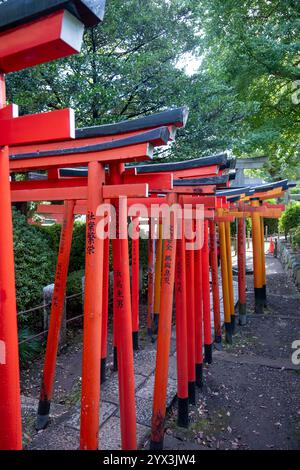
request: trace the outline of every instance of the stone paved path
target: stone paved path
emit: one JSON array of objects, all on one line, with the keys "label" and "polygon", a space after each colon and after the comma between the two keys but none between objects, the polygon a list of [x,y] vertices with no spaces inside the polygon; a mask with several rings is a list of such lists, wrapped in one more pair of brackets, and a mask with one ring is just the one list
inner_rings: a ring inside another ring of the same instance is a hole
[{"label": "stone paved path", "polygon": [[[63,352],[58,359],[58,363],[54,399],[51,409],[51,421],[47,429],[36,433],[34,429],[34,424],[38,402],[39,386],[40,380],[39,378],[42,362],[37,360],[36,367],[31,368],[29,376],[22,377],[27,384],[25,388],[26,396],[22,395],[22,405],[24,436],[24,445],[29,449],[51,449],[55,450],[68,449],[78,449],[79,445],[81,353],[81,340],[69,351]],[[142,446],[149,434],[151,421],[155,363],[156,357],[156,344],[144,339],[142,349],[135,353],[135,374],[137,425],[138,445]],[[108,379],[101,389],[100,444],[101,449],[120,449],[120,438],[119,413],[118,382],[117,373],[108,372]],[[177,382],[175,348],[175,337],[173,332],[171,344],[167,406],[170,407],[176,396]],[[221,310],[221,315],[223,319],[222,292],[220,286]],[[235,302],[237,300],[237,283],[234,283]],[[212,329],[213,327],[213,313],[212,315]]]}]

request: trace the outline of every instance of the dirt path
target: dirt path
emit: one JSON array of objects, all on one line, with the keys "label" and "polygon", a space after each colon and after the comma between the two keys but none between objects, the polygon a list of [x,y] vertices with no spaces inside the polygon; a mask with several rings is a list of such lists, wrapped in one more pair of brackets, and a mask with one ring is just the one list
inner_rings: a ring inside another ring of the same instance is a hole
[{"label": "dirt path", "polygon": [[214,355],[214,362],[206,371],[206,384],[202,392],[198,394],[198,403],[191,411],[191,425],[189,430],[182,430],[176,426],[176,409],[171,413],[167,423],[166,448],[177,449],[300,449],[300,367],[292,364],[291,357],[293,352],[292,342],[300,338],[300,294],[283,271],[279,261],[267,256],[268,308],[263,316],[253,315],[253,276],[247,276],[248,293],[247,297],[249,318],[247,326],[237,330],[233,346],[224,346],[223,351]]}]

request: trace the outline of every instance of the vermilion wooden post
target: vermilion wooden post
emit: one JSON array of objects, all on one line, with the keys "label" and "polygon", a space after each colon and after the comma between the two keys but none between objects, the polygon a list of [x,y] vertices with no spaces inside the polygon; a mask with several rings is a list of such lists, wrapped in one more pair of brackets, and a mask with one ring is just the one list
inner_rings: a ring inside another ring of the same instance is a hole
[{"label": "vermilion wooden post", "polygon": [[72,242],[74,211],[75,201],[66,201],[65,203],[58,255],[55,278],[54,290],[51,307],[50,322],[44,364],[41,387],[36,426],[38,430],[45,428],[49,421],[49,416],[55,376],[56,362],[64,307],[68,269]]},{"label": "vermilion wooden post", "polygon": [[213,301],[214,323],[214,327],[215,343],[222,343],[222,332],[221,328],[220,307],[219,285],[218,266],[217,241],[216,236],[216,226],[214,221],[210,219],[209,223],[210,243],[210,253],[211,267],[212,287]]},{"label": "vermilion wooden post", "polygon": [[212,362],[212,340],[211,327],[210,304],[210,291],[209,268],[209,256],[208,233],[208,220],[204,220],[204,227],[202,255],[202,275],[203,297],[203,309],[204,331],[204,361],[209,364],[213,363]]},{"label": "vermilion wooden post", "polygon": [[107,340],[108,318],[108,314],[109,292],[109,251],[110,241],[108,237],[104,241],[104,247],[103,270],[103,290],[102,313],[102,328],[101,351],[101,383],[105,382],[106,378],[106,370],[107,348]]},{"label": "vermilion wooden post", "polygon": [[97,162],[92,162],[88,164],[88,194],[87,207],[86,240],[85,282],[84,305],[84,323],[83,342],[82,375],[81,413],[80,434],[80,448],[83,450],[96,450],[98,447],[100,392],[100,371],[102,315],[103,300],[102,296],[103,282],[103,262],[104,240],[98,237],[96,231],[97,225],[99,218],[96,214],[98,206],[103,202],[102,193],[102,186],[105,181],[105,173],[104,166]]},{"label": "vermilion wooden post", "polygon": [[264,233],[264,219],[265,218],[261,217],[261,252],[262,258],[261,262],[262,266],[262,282],[264,301],[264,307],[267,307],[267,300],[266,281],[266,263],[265,252]]},{"label": "vermilion wooden post", "polygon": [[183,236],[182,238],[177,240],[176,257],[175,287],[176,299],[176,347],[177,369],[177,387],[178,409],[178,416],[177,418],[178,426],[184,427],[188,427],[189,421],[189,409],[188,386],[188,377],[187,332],[187,321],[186,298],[186,283],[185,260],[185,240]]},{"label": "vermilion wooden post", "polygon": [[162,224],[158,221],[158,237],[156,241],[156,246],[155,255],[156,253],[155,262],[155,268],[154,291],[154,303],[153,324],[153,333],[157,333],[158,326],[159,312],[161,292],[161,282],[162,260]]},{"label": "vermilion wooden post", "polygon": [[189,402],[194,405],[196,400],[195,393],[195,384],[196,380],[195,365],[195,300],[194,293],[195,295],[194,282],[194,249],[186,249],[186,278],[187,294],[186,298],[187,318],[188,351],[188,380]]},{"label": "vermilion wooden post", "polygon": [[226,221],[225,224],[226,245],[227,257],[227,270],[228,278],[229,300],[230,304],[231,324],[232,326],[231,329],[233,335],[235,332],[235,311],[234,300],[233,283],[232,264],[231,241],[230,226],[230,222]]},{"label": "vermilion wooden post", "polygon": [[245,219],[241,217],[238,221],[238,274],[238,279],[239,301],[239,324],[243,326],[246,324],[246,240]]},{"label": "vermilion wooden post", "polygon": [[[119,385],[120,415],[122,450],[135,450],[137,446],[136,435],[135,389],[132,340],[132,323],[131,306],[130,283],[129,258],[127,223],[127,201],[122,208],[122,213],[117,210],[117,239],[114,247],[113,258],[114,275],[116,280],[116,290],[114,293],[115,301],[115,309],[114,313],[115,317],[117,349],[118,365]],[[110,174],[112,184],[121,184],[124,165],[119,163],[114,163],[110,165]],[[121,239],[118,225],[121,217],[126,226],[122,227],[123,231],[123,237]]]},{"label": "vermilion wooden post", "polygon": [[231,325],[230,304],[228,282],[228,273],[227,258],[226,241],[225,226],[225,222],[221,221],[223,222],[219,222],[219,232],[220,250],[221,266],[222,282],[223,302],[224,314],[225,336],[226,342],[230,344],[232,343],[232,330]]},{"label": "vermilion wooden post", "polygon": [[148,335],[152,336],[153,307],[154,303],[154,241],[151,237],[152,227],[153,222],[151,218],[149,220],[149,232],[148,255],[148,298],[147,321],[147,327]]},{"label": "vermilion wooden post", "polygon": [[[139,238],[132,237],[132,254],[131,259],[132,281],[132,331],[133,349],[138,351],[139,347],[139,343],[138,339],[139,331]],[[137,232],[139,232],[139,218],[137,217],[135,221],[137,224]]]},{"label": "vermilion wooden post", "polygon": [[[262,271],[261,236],[261,227],[260,214],[257,212],[252,212],[252,233],[253,255],[254,284],[255,300],[255,309],[256,313],[263,313],[264,305],[263,275]],[[259,199],[251,200],[251,205],[254,207],[259,207]]]},{"label": "vermilion wooden post", "polygon": [[203,296],[202,273],[202,247],[198,248],[200,249],[195,249],[194,254],[194,276],[195,280],[194,287],[195,309],[195,363],[196,385],[201,389],[203,385]]},{"label": "vermilion wooden post", "polygon": [[[0,262],[0,393],[1,397],[0,402],[0,450],[20,450],[22,445],[21,410],[20,397],[19,366],[17,320],[13,245],[13,235],[11,205],[9,177],[9,153],[7,147],[0,147],[0,206],[1,210],[0,225],[0,245],[1,249]],[[0,73],[0,109],[6,105],[5,83],[4,75]]]},{"label": "vermilion wooden post", "polygon": [[[171,212],[170,221],[170,238],[163,241],[163,256],[162,279],[162,289],[163,295],[161,296],[159,321],[157,343],[157,349],[153,408],[150,449],[154,450],[163,448],[164,434],[164,426],[166,410],[169,358],[172,320],[173,298],[175,272],[176,250],[176,240],[175,236],[176,224],[174,212]],[[176,194],[170,194],[166,197],[169,205],[176,202]]]}]

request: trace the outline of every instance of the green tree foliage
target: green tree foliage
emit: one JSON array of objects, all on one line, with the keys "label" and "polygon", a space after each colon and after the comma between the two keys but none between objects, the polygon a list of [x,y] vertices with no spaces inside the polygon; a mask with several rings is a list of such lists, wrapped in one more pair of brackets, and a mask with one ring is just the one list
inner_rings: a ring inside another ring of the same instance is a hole
[{"label": "green tree foliage", "polygon": [[[71,106],[76,110],[77,127],[113,122],[136,117],[184,104],[191,108],[187,128],[179,133],[178,139],[172,147],[159,150],[155,157],[162,156],[169,159],[190,158],[231,149],[235,155],[245,157],[265,154],[269,157],[268,174],[271,178],[299,177],[299,128],[300,74],[299,63],[299,23],[300,3],[295,0],[225,0],[109,0],[104,23],[85,33],[84,46],[79,55],[9,75],[8,80],[8,99],[21,105],[22,112],[28,113]],[[191,75],[186,74],[182,64],[189,61],[200,68]]]},{"label": "green tree foliage", "polygon": [[200,44],[201,36],[201,18],[198,11],[198,0],[109,0],[104,23],[95,29],[86,32],[82,54],[13,74],[8,77],[8,93],[10,101],[16,102],[22,106],[22,112],[29,113],[71,106],[76,110],[77,126],[87,126],[118,121],[160,111],[172,107],[187,105],[190,109],[190,116],[186,130],[180,132],[179,138],[172,148],[158,151],[167,159],[190,158],[224,150],[231,147],[232,137],[238,128],[241,105],[236,101],[232,87],[216,77],[214,70],[200,69],[199,73],[189,76],[184,72],[183,63],[190,61],[199,61],[203,54]]},{"label": "green tree foliage", "polygon": [[300,203],[294,203],[290,204],[282,215],[279,221],[279,225],[281,230],[284,231],[285,235],[288,235],[292,229],[294,229],[299,228],[300,224]]},{"label": "green tree foliage", "polygon": [[241,103],[241,125],[240,132],[234,136],[233,147],[236,154],[265,154],[269,156],[269,172],[272,177],[279,178],[288,176],[293,177],[299,176],[299,158],[300,154],[299,133],[300,115],[299,111],[300,85],[299,51],[300,47],[300,3],[295,0],[280,0],[276,1],[260,0],[244,0],[237,2],[233,0],[204,0],[199,3],[199,12],[203,20],[202,26],[205,32],[203,43],[207,50],[204,62],[205,66],[216,72],[219,79],[234,89],[236,100]]},{"label": "green tree foliage", "polygon": [[40,304],[42,300],[42,288],[53,281],[55,262],[54,252],[52,251],[47,239],[35,226],[28,225],[25,217],[17,211],[13,209],[14,246],[16,277],[17,303],[18,311],[22,311],[26,309]]}]

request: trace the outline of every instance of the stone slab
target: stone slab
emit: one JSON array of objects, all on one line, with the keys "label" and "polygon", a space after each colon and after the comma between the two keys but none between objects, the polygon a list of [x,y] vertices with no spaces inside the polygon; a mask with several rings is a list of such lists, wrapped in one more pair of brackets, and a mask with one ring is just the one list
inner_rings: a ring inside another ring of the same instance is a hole
[{"label": "stone slab", "polygon": [[[153,400],[154,380],[154,375],[151,375],[146,381],[143,385],[142,387],[137,390],[136,395],[137,399],[139,398],[138,397],[151,400],[152,398]],[[167,398],[167,408],[170,406],[175,397],[177,389],[177,382],[169,377],[168,383]]]},{"label": "stone slab", "polygon": [[[100,431],[99,446],[100,450],[121,450],[120,420],[118,417],[113,416],[102,426]],[[150,432],[150,428],[141,424],[137,424],[137,441],[138,447],[140,447]]]},{"label": "stone slab", "polygon": [[[108,381],[104,383],[101,387],[101,396],[103,400],[104,401],[111,402],[116,404],[119,405],[119,397],[118,378],[118,374],[116,373],[110,377]],[[137,389],[145,380],[145,376],[136,373],[135,376],[135,388]]]},{"label": "stone slab", "polygon": [[[117,409],[117,405],[109,402],[101,401],[100,409],[100,413],[99,426],[101,426],[115,413]],[[76,410],[73,411],[72,415],[69,419],[64,422],[65,426],[66,426],[79,431],[80,429],[80,406],[76,406]]]}]

